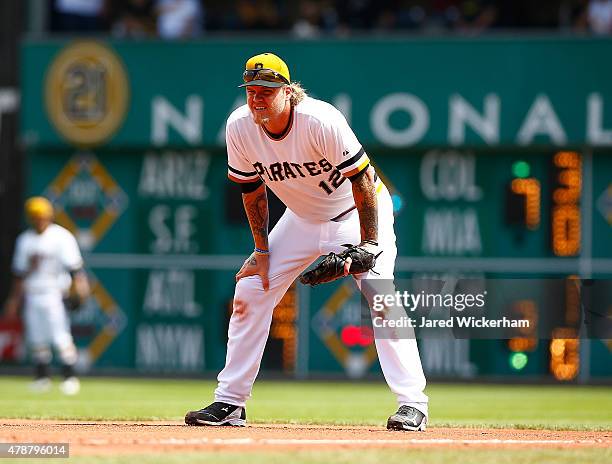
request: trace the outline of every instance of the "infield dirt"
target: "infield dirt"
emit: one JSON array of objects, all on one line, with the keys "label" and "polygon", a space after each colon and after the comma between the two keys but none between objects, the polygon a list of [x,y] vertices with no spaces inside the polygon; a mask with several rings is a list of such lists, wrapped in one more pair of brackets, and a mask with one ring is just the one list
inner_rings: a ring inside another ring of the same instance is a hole
[{"label": "infield dirt", "polygon": [[3,419],[0,428],[0,441],[7,443],[24,442],[47,443],[70,442],[70,455],[118,455],[130,453],[140,454],[153,452],[250,450],[325,449],[371,448],[375,447],[436,448],[553,448],[612,448],[612,431],[572,431],[460,428],[429,428],[425,433],[388,431],[382,427],[364,426],[348,426],[257,424],[242,428],[226,427],[190,427],[178,422],[108,422],[44,421]]}]

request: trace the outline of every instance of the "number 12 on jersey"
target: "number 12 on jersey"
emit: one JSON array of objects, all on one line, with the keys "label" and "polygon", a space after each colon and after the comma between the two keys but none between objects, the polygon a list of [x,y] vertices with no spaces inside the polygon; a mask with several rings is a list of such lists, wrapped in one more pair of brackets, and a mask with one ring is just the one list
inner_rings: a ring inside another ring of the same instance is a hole
[{"label": "number 12 on jersey", "polygon": [[319,186],[330,196],[346,179],[341,173],[338,169],[333,169],[331,173],[329,178],[327,182],[323,181],[319,182]]}]

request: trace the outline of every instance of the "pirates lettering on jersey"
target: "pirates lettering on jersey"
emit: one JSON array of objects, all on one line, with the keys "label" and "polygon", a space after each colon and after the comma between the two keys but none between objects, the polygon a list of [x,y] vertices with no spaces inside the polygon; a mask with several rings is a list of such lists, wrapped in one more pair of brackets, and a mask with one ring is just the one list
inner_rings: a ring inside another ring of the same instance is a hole
[{"label": "pirates lettering on jersey", "polygon": [[288,162],[278,162],[265,166],[260,162],[254,163],[253,165],[257,173],[264,181],[268,180],[272,182],[284,181],[293,179],[319,176],[327,173],[331,173],[327,177],[327,181],[322,180],[319,185],[328,195],[332,194],[346,179],[337,168],[336,168],[323,157],[317,162],[311,161],[302,163]]},{"label": "pirates lettering on jersey", "polygon": [[231,113],[226,126],[226,143],[228,155],[228,176],[232,181],[244,184],[264,181],[270,189],[296,216],[315,221],[326,221],[354,206],[354,201],[350,179],[369,167],[369,158],[341,112],[326,102],[307,97],[293,108],[293,123],[288,133],[281,140],[273,139],[254,122],[249,108],[246,104]]}]

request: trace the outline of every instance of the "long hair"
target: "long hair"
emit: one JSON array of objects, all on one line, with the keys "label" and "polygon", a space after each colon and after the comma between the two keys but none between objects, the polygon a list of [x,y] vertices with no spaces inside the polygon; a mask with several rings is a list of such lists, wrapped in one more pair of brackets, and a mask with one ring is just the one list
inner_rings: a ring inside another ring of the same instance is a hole
[{"label": "long hair", "polygon": [[305,90],[299,82],[293,82],[289,84],[291,90],[290,103],[292,106],[296,106],[302,101],[303,101],[307,94]]}]

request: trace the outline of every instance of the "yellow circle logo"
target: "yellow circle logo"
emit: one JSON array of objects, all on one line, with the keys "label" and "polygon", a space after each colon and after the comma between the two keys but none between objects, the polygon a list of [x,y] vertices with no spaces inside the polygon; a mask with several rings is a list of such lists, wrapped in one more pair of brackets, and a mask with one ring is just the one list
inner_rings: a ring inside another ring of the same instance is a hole
[{"label": "yellow circle logo", "polygon": [[118,130],[124,119],[127,110],[129,94],[127,74],[122,63],[115,53],[100,43],[89,41],[80,41],[67,46],[53,61],[46,76],[45,91],[46,108],[50,119],[58,132],[69,141],[78,146],[89,147],[100,144],[109,139]]}]

